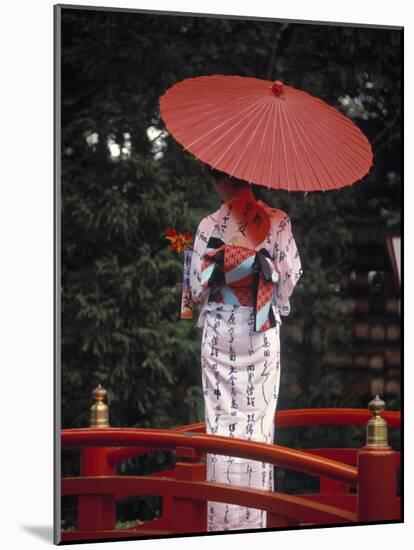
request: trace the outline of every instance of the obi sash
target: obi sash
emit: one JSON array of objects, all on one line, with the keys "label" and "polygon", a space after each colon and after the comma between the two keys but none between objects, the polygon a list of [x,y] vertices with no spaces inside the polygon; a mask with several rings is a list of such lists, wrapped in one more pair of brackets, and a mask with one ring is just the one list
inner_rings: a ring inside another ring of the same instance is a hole
[{"label": "obi sash", "polygon": [[246,247],[226,244],[219,238],[210,236],[201,268],[201,282],[204,287],[218,287],[224,302],[236,305],[241,305],[234,291],[235,284],[244,279],[252,282],[255,331],[264,331],[275,326],[277,322],[273,311],[272,304],[275,286],[280,279],[280,273],[270,255],[268,251],[264,248],[258,251]]}]

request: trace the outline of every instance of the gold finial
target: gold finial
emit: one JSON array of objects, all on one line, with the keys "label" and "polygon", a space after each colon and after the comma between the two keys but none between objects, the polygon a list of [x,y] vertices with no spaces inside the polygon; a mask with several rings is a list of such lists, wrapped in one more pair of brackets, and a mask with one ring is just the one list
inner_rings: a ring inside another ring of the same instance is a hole
[{"label": "gold finial", "polygon": [[368,421],[366,431],[366,445],[370,447],[384,446],[388,446],[388,437],[387,422],[380,416],[380,412],[385,409],[385,403],[377,394],[375,398],[369,402],[368,409],[373,413],[373,417]]},{"label": "gold finial", "polygon": [[91,406],[90,427],[98,428],[103,427],[109,427],[109,418],[108,405],[104,403],[104,399],[108,391],[99,384],[92,392],[92,399],[96,402]]}]

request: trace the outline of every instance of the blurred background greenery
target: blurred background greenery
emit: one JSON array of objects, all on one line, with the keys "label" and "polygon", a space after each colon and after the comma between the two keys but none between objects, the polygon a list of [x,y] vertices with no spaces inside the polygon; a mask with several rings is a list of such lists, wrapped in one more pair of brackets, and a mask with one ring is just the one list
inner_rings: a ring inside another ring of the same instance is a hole
[{"label": "blurred background greenery", "polygon": [[[374,149],[374,166],[365,180],[338,191],[307,194],[254,188],[257,197],[289,213],[304,272],[291,299],[292,312],[281,328],[282,375],[278,409],[309,407],[366,407],[378,387],[389,409],[399,409],[399,312],[392,305],[398,297],[384,242],[386,234],[400,234],[401,190],[401,30],[268,21],[66,8],[62,6],[62,82],[61,275],[62,299],[62,428],[88,426],[92,389],[100,382],[108,391],[111,426],[168,428],[204,419],[200,364],[200,332],[193,321],[179,320],[183,257],[171,251],[164,234],[167,227],[194,233],[201,218],[221,204],[201,170],[200,163],[181,148],[165,130],[159,112],[159,99],[169,86],[187,77],[214,74],[236,74],[272,80],[278,79],[316,95],[352,118],[368,137]],[[327,428],[277,430],[277,443],[297,448],[363,445],[364,429]],[[137,498],[119,504],[119,521],[150,519],[160,512],[159,498]],[[172,466],[172,453],[147,454],[122,463],[118,473],[146,473]],[[359,319],[356,304],[370,303],[362,322],[367,326],[394,326],[394,339],[358,338],[354,328]],[[301,493],[314,487],[312,478],[277,469],[277,489]],[[62,475],[77,475],[79,466],[77,451],[63,451]],[[75,500],[64,498],[61,526],[68,528],[75,524]],[[358,273],[371,273],[370,285],[353,285]],[[390,433],[392,446],[399,450],[399,434]],[[386,360],[394,352],[398,361]],[[371,357],[383,357],[373,365]]]}]

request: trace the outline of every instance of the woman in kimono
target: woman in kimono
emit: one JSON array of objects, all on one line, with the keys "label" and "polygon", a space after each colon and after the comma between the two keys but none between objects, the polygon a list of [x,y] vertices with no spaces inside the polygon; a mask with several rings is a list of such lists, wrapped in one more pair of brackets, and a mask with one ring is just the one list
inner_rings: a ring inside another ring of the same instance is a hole
[{"label": "woman in kimono", "polygon": [[[199,308],[198,327],[203,330],[201,353],[202,381],[205,406],[206,433],[248,439],[272,444],[274,435],[274,417],[278,399],[281,367],[279,334],[282,316],[287,316],[290,311],[289,297],[302,273],[300,257],[292,233],[289,216],[281,210],[272,208],[262,201],[256,201],[249,184],[212,169],[208,169],[213,178],[213,185],[223,200],[244,199],[257,203],[269,217],[270,229],[265,239],[255,249],[245,240],[238,238],[226,243],[219,221],[222,217],[227,201],[214,213],[201,220],[196,233],[190,272],[190,286],[193,303]],[[274,491],[273,466],[263,462],[222,455],[207,453],[207,480]],[[208,501],[207,506],[207,531],[266,528],[266,511],[224,503]]]}]

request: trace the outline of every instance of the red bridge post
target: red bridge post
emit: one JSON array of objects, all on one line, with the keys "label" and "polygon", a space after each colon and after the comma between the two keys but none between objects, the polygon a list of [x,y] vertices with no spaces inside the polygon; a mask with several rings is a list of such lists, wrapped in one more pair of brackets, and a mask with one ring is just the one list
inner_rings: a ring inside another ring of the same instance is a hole
[{"label": "red bridge post", "polygon": [[[207,502],[177,497],[172,497],[169,518],[171,522],[171,528],[175,533],[196,532],[207,532]],[[189,447],[176,447],[176,455],[175,476],[177,480],[194,481],[206,481],[206,464],[201,459],[204,453],[200,453],[196,449]]]},{"label": "red bridge post", "polygon": [[400,519],[399,500],[397,496],[397,484],[396,465],[397,453],[388,445],[387,424],[385,420],[380,417],[380,412],[385,409],[385,402],[377,396],[370,402],[368,407],[374,416],[367,422],[366,445],[359,450],[357,458],[358,478],[357,509],[358,521],[363,522]]},{"label": "red bridge post", "polygon": [[[80,530],[98,530],[115,529],[116,519],[116,505],[114,495],[108,494],[106,495],[79,495],[78,500],[78,513],[77,528]],[[91,476],[116,475],[116,465],[111,465],[107,459],[107,454],[111,447],[87,447],[82,449],[81,460],[81,476]],[[96,428],[103,427],[109,427],[109,422],[108,407],[103,401],[107,391],[100,384],[92,393],[95,402],[91,409],[91,418],[90,427]]]}]

